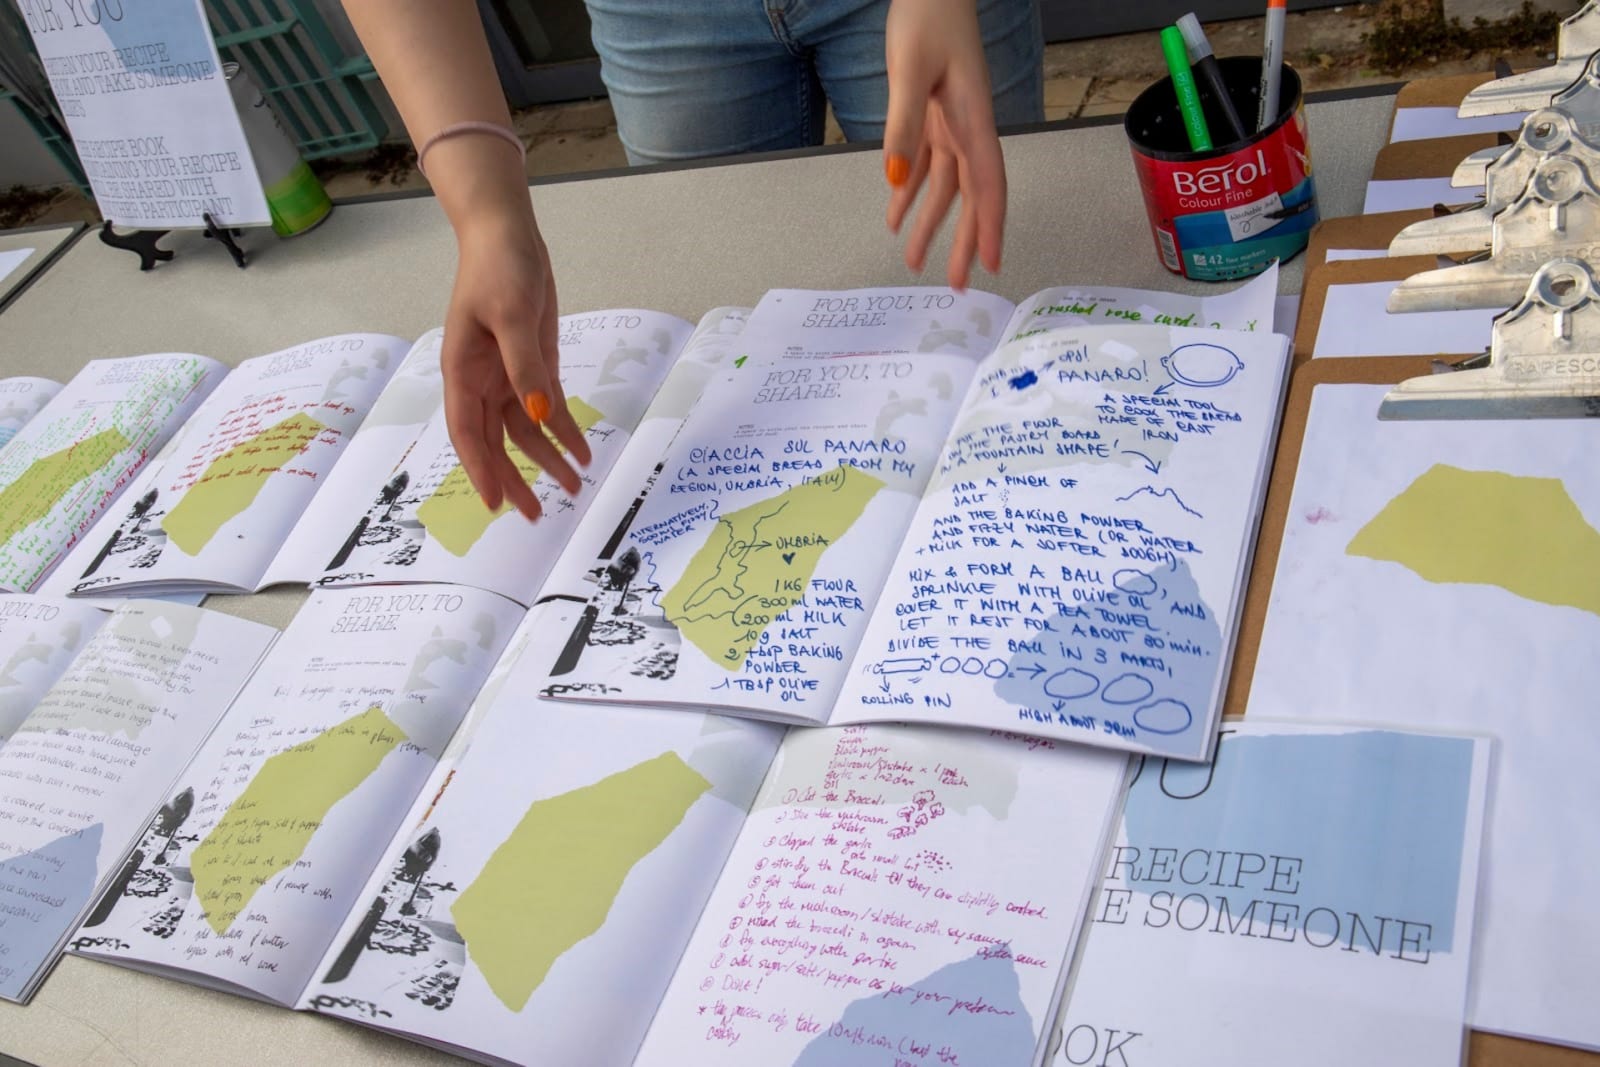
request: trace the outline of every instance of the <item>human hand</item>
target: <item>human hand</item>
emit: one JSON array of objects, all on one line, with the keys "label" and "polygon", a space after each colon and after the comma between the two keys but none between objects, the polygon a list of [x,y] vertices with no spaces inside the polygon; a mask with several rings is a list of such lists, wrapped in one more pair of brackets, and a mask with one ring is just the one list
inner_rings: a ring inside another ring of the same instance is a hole
[{"label": "human hand", "polygon": [[[530,214],[522,226],[500,219],[477,228],[458,227],[459,264],[445,324],[441,358],[447,427],[462,466],[487,509],[494,511],[507,501],[531,521],[543,511],[523,472],[506,450],[506,438],[572,495],[580,489],[580,477],[557,446],[558,442],[579,465],[587,466],[592,456],[584,435],[569,412],[559,376],[558,317],[556,289],[548,252]],[[540,425],[529,416],[525,399],[536,392],[549,400],[549,414]]]},{"label": "human hand", "polygon": [[889,230],[898,233],[917,194],[926,184],[921,207],[906,239],[905,263],[914,270],[922,270],[929,244],[959,193],[960,205],[947,268],[948,283],[957,290],[966,288],[975,254],[989,272],[999,271],[1006,204],[1004,163],[994,123],[992,94],[974,0],[892,0],[886,22],[886,60],[890,94],[884,139],[885,172],[891,186],[887,217]]}]

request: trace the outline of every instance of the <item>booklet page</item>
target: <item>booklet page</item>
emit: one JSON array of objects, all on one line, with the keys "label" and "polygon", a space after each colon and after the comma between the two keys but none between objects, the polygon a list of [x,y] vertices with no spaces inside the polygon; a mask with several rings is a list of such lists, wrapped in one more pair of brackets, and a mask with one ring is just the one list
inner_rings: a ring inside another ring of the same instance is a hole
[{"label": "booklet page", "polygon": [[1130,789],[1117,839],[1105,858],[1098,899],[1063,1017],[1058,1067],[1104,1061],[1154,1067],[1264,1067],[1288,1062],[1313,1067],[1384,1063],[1447,1064],[1463,1062],[1468,975],[1490,743],[1487,739],[1368,728],[1246,722],[1226,724],[1212,766],[1195,766],[1146,758]]},{"label": "booklet page", "polygon": [[1061,325],[1153,325],[1190,326],[1244,332],[1273,332],[1279,267],[1275,264],[1228,293],[1195,295],[1159,291],[1097,286],[1056,286],[1034,294],[1019,304],[1003,340],[1008,342]]},{"label": "booklet page", "polygon": [[30,591],[111,505],[148,458],[156,453],[222,378],[225,370],[216,361],[194,355],[152,355],[89,362],[0,452],[0,591]]},{"label": "booklet page", "polygon": [[151,602],[127,602],[117,609],[0,751],[0,998],[25,1000],[103,885],[114,877],[144,823],[209,732],[275,636],[271,628],[196,608]]},{"label": "booklet page", "polygon": [[13,377],[0,380],[0,447],[4,446],[29,421],[64,387],[61,383],[40,377]]},{"label": "booklet page", "polygon": [[140,863],[92,916],[74,947],[123,962],[189,972],[283,1003],[292,1003],[448,740],[522,613],[516,604],[474,589],[419,586],[401,589],[319,591],[312,596],[212,738],[182,774],[163,812],[145,831]]},{"label": "booklet page", "polygon": [[[181,430],[152,479],[115,522],[73,590],[78,595],[119,595],[130,589],[157,591],[195,583],[251,591],[398,363],[406,342],[386,335],[350,334],[321,339],[245,361],[233,370]],[[112,523],[109,515],[96,534]]]},{"label": "booklet page", "polygon": [[423,335],[411,346],[345,446],[336,464],[320,481],[320,486],[268,567],[261,586],[283,583],[310,584],[327,570],[337,567],[342,554],[355,546],[351,538],[372,501],[372,487],[383,485],[416,441],[419,434],[440,409],[443,391],[439,359],[443,330],[436,328]]},{"label": "booklet page", "polygon": [[[741,343],[748,356],[734,373],[709,388],[671,446],[633,521],[623,553],[634,561],[601,589],[587,628],[553,670],[551,693],[567,697],[712,706],[798,721],[825,721],[840,676],[899,536],[930,472],[967,382],[1009,304],[984,294],[921,290],[872,290],[858,294],[770,293],[752,316]],[[801,324],[792,328],[771,325],[778,313]]]},{"label": "booklet page", "polygon": [[507,504],[492,512],[486,509],[454,452],[442,410],[435,414],[396,468],[366,488],[367,509],[333,548],[330,567],[317,581],[321,586],[421,581],[459,583],[495,591],[526,605],[535,597],[550,567],[619,454],[690,332],[689,324],[669,315],[641,310],[620,310],[562,317],[562,381],[570,410],[590,443],[594,462],[579,471],[584,481],[578,497],[569,497],[508,440],[508,453],[531,484],[545,512],[532,524]]},{"label": "booklet page", "polygon": [[1065,327],[1006,345],[984,367],[958,419],[865,634],[831,722],[891,719],[993,727],[1200,760],[1210,751],[1230,659],[1239,592],[1246,575],[1277,425],[1285,371],[1285,339],[1276,335],[1142,326]]},{"label": "booklet page", "polygon": [[108,613],[99,607],[57,598],[7,595],[0,597],[0,746],[6,741],[104,623]]},{"label": "booklet page", "polygon": [[772,725],[673,710],[568,704],[526,697],[545,669],[548,650],[535,639],[572,615],[574,604],[535,607],[523,629],[531,636],[503,679],[485,688],[470,743],[441,765],[343,929],[305,1000],[310,1007],[479,1056],[528,1063],[630,1063],[784,732]]},{"label": "booklet page", "polygon": [[1125,776],[1126,758],[1035,738],[878,725],[789,733],[657,1012],[637,1062],[644,1065],[896,1063],[918,1066],[1038,1063]]}]

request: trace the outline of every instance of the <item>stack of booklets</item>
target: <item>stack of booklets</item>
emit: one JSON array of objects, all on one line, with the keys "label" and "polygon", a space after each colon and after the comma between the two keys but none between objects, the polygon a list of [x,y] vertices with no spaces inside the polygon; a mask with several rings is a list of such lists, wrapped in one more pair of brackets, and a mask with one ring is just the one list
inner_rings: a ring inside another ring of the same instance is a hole
[{"label": "stack of booklets", "polygon": [[[1061,1046],[1058,1009],[1072,1020],[1105,918],[1111,890],[1155,895],[1149,870],[1105,864],[1211,830],[1116,829],[1134,752],[1136,786],[1185,773],[1251,778],[1216,755],[1218,721],[1285,386],[1287,340],[1270,332],[1275,277],[1208,299],[1107,289],[1050,289],[1017,306],[986,294],[920,289],[770,293],[756,309],[717,309],[698,325],[630,308],[563,319],[563,386],[596,454],[574,499],[526,467],[547,514],[537,525],[484,507],[462,474],[440,417],[439,339],[346,334],[247,362],[226,375],[198,356],[115,361],[65,388],[0,454],[32,500],[32,525],[0,543],[17,595],[0,605],[0,996],[26,1000],[59,949],[377,1027],[492,1062],[1039,1063],[1122,1024],[1093,1008]],[[1451,752],[1443,821],[1417,824],[1459,838],[1422,902],[1319,877],[1352,857],[1225,829],[1240,855],[1300,858],[1304,908],[1351,908],[1362,930],[1271,912],[1277,872],[1250,871],[1223,904],[1234,927],[1351,941],[1373,958],[1433,951],[1444,1022],[1470,930],[1485,746],[1465,741]],[[120,598],[251,590],[286,581],[316,588],[284,633],[181,603]],[[1343,732],[1304,732],[1308,765],[1339,765]],[[71,467],[81,442],[98,440],[93,476]],[[1184,931],[1197,902],[1162,899]],[[1387,907],[1411,926],[1373,925]]]}]

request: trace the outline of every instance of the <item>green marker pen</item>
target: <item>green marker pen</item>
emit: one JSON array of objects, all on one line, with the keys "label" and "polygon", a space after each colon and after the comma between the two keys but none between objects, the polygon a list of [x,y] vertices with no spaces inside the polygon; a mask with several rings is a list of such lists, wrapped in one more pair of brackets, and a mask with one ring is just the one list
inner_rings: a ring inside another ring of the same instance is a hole
[{"label": "green marker pen", "polygon": [[1174,25],[1163,29],[1160,36],[1162,48],[1169,70],[1192,151],[1204,151],[1212,149],[1213,145],[1205,119],[1189,62],[1186,45],[1181,31]]}]

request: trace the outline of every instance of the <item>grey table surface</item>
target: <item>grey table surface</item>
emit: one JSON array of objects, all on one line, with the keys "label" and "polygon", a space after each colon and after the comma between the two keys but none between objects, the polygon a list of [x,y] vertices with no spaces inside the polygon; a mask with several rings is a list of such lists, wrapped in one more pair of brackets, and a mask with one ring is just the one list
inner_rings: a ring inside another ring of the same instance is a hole
[{"label": "grey table surface", "polygon": [[[40,271],[57,251],[85,227],[79,223],[39,226],[0,232],[0,255],[26,250],[29,254],[14,268],[0,277],[0,310],[4,309]],[[0,364],[9,363],[4,347],[0,345]],[[7,377],[11,372],[1,372]]]},{"label": "grey table surface", "polygon": [[[256,230],[244,237],[253,261],[244,271],[197,233],[176,233],[163,242],[178,256],[143,275],[131,255],[88,239],[79,241],[0,316],[0,376],[31,374],[67,378],[88,359],[153,352],[199,352],[230,363],[335,332],[378,331],[412,337],[442,322],[456,261],[450,229],[431,197],[341,204],[318,230],[286,241]],[[716,305],[752,305],[770,287],[843,288],[943,282],[943,240],[930,252],[928,273],[919,278],[901,263],[901,243],[883,227],[885,190],[877,151],[833,151],[781,159],[611,175],[536,185],[531,192],[555,265],[563,311],[642,306],[694,319]],[[0,1051],[39,1064],[441,1063],[445,1054],[354,1026],[69,956],[26,1008],[0,1003]],[[1003,139],[1010,192],[1003,272],[972,283],[1015,301],[1051,285],[1088,283],[1203,292],[1207,287],[1168,273],[1157,260],[1122,127],[1115,124],[1010,135]],[[1308,104],[1307,112],[1319,210],[1324,218],[1359,213],[1373,158],[1385,140],[1394,97],[1381,95]],[[276,590],[247,597],[211,598],[207,606],[283,627],[305,597],[299,590]],[[1302,264],[1296,259],[1281,274],[1280,291],[1298,293]]]}]

